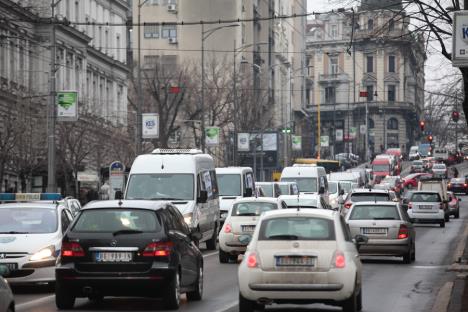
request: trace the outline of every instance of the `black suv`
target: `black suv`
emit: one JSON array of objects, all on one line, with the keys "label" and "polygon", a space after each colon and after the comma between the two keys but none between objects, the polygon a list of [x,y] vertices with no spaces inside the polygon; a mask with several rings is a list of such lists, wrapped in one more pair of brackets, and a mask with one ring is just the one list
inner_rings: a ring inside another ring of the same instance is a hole
[{"label": "black suv", "polygon": [[168,202],[134,201],[109,201],[93,202],[82,208],[62,240],[61,252],[56,269],[56,304],[59,309],[72,309],[77,297],[87,297],[91,300],[99,300],[106,296],[123,296],[156,297],[162,298],[166,309],[179,309],[181,293],[186,293],[188,300],[201,300],[203,288],[203,256],[194,242],[199,240],[198,233],[191,234],[182,215],[175,206]]}]

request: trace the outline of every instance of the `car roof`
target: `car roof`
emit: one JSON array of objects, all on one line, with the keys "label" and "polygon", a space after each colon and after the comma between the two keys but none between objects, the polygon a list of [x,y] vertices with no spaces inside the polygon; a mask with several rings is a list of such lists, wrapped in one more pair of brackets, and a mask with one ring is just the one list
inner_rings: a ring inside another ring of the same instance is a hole
[{"label": "car roof", "polygon": [[294,217],[298,216],[309,217],[318,217],[330,219],[334,219],[337,215],[337,212],[333,210],[319,209],[309,209],[306,208],[302,209],[289,209],[273,210],[264,212],[262,218],[263,220],[268,219],[273,219],[279,217]]},{"label": "car roof", "polygon": [[140,200],[103,200],[101,201],[93,201],[84,206],[81,210],[93,209],[116,208],[128,208],[141,209],[156,210],[160,209],[164,207],[168,204],[172,203],[168,201],[162,201]]},{"label": "car roof", "polygon": [[52,209],[56,209],[59,207],[64,207],[63,204],[58,203],[56,202],[48,201],[42,202],[44,201],[36,201],[32,202],[12,202],[8,203],[0,204],[0,208],[43,208],[41,209],[47,208]]},{"label": "car roof", "polygon": [[277,183],[279,185],[290,185],[297,184],[296,182],[292,181],[280,181],[276,182],[273,183]]},{"label": "car roof", "polygon": [[250,172],[253,170],[249,167],[216,167],[215,170],[217,174],[229,174],[227,173],[237,174],[245,172]]},{"label": "car roof", "polygon": [[274,204],[278,203],[278,198],[268,197],[244,197],[246,198],[241,198],[234,201],[234,203],[238,203],[253,202],[261,202],[276,203]]},{"label": "car roof", "polygon": [[363,202],[359,202],[353,203],[353,206],[364,205],[377,205],[377,204],[381,206],[381,205],[392,206],[396,206],[400,205],[396,202],[390,201],[361,201]]}]

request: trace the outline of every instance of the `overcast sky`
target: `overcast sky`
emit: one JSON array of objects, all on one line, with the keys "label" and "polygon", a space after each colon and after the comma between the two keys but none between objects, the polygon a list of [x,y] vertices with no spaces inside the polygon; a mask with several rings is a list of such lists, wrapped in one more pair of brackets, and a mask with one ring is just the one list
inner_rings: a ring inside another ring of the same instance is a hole
[{"label": "overcast sky", "polygon": [[[436,51],[430,51],[428,57],[425,68],[426,78],[426,89],[432,89],[436,88],[440,83],[439,78],[444,75],[453,70],[450,62],[439,53]],[[353,0],[307,0],[308,10],[310,12],[322,12],[327,11],[341,7],[349,7],[349,3]]]}]

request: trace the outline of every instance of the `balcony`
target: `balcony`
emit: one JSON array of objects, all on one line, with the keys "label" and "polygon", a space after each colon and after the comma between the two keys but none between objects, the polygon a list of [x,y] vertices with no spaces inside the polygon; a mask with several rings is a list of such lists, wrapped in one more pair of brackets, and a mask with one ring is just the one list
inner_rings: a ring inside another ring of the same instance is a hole
[{"label": "balcony", "polygon": [[349,75],[346,73],[339,73],[337,74],[320,74],[319,77],[319,83],[341,83],[348,82],[349,80]]}]

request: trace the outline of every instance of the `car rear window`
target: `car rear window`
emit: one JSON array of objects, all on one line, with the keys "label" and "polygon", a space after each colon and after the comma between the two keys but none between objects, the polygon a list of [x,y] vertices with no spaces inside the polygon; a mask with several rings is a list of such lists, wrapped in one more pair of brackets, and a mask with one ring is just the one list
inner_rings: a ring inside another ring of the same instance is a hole
[{"label": "car rear window", "polygon": [[396,206],[384,205],[358,205],[353,208],[350,215],[349,220],[401,220]]},{"label": "car rear window", "polygon": [[282,217],[280,218],[269,219],[262,222],[259,235],[259,240],[335,240],[334,221],[329,219],[310,217]]},{"label": "car rear window", "polygon": [[245,202],[234,204],[231,215],[234,216],[258,216],[262,214],[263,212],[272,210],[277,209],[277,205],[276,203],[264,202],[260,202],[256,201],[258,202]]},{"label": "car rear window", "polygon": [[440,195],[437,193],[414,193],[411,198],[411,201],[416,202],[440,202]]},{"label": "car rear window", "polygon": [[137,209],[105,209],[85,210],[82,212],[72,230],[74,232],[82,232],[105,233],[109,232],[113,233],[119,231],[126,231],[159,232],[161,229],[161,225],[154,211]]},{"label": "car rear window", "polygon": [[373,201],[390,201],[390,197],[389,194],[383,193],[355,193],[351,195],[351,201],[354,202]]},{"label": "car rear window", "polygon": [[449,182],[454,183],[464,183],[464,179],[460,178],[454,178]]},{"label": "car rear window", "polygon": [[445,165],[441,164],[436,164],[432,167],[435,169],[444,169],[447,167]]}]

